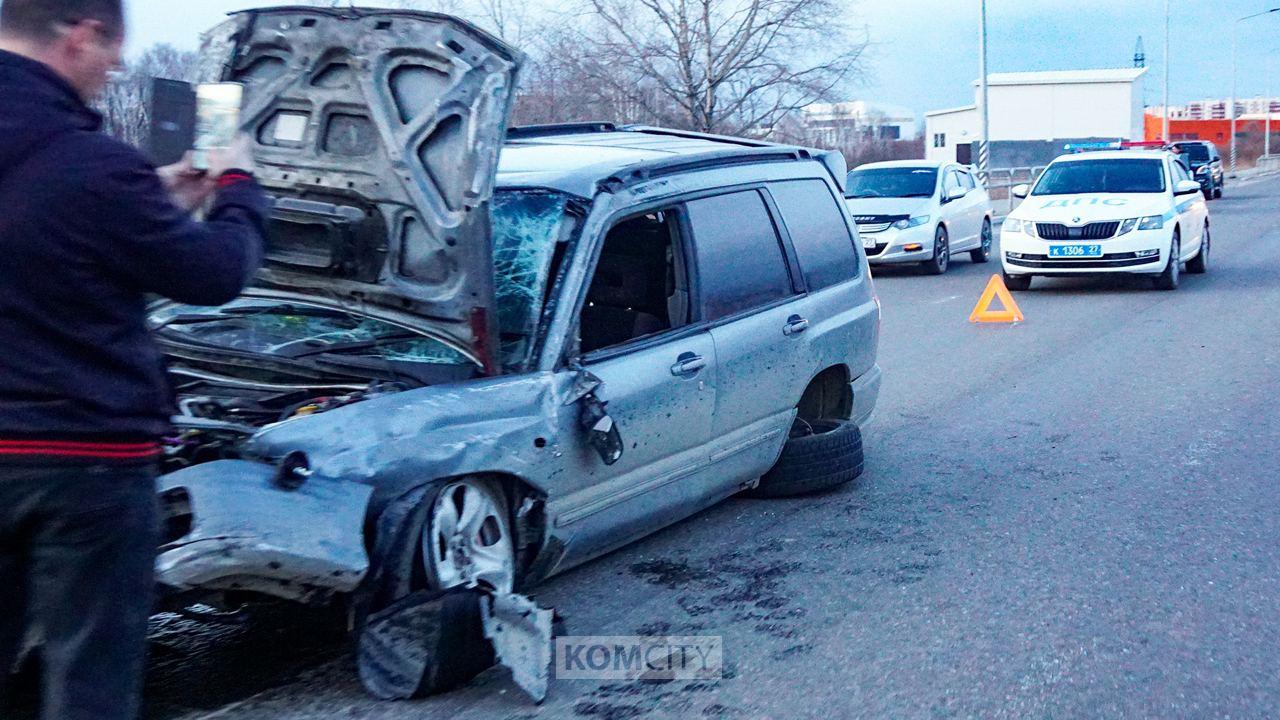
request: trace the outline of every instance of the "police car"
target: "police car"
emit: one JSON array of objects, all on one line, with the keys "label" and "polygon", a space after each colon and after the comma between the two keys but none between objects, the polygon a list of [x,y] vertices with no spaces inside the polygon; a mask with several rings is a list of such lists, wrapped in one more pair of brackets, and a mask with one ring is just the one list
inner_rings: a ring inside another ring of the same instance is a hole
[{"label": "police car", "polygon": [[1048,166],[1032,189],[1023,184],[1012,189],[1013,196],[1025,199],[1002,225],[1001,252],[1005,284],[1012,290],[1029,290],[1033,277],[1104,273],[1128,273],[1150,275],[1159,289],[1177,289],[1184,262],[1188,273],[1205,273],[1211,246],[1207,206],[1199,184],[1174,154],[1162,149],[1148,149],[1141,143],[1121,143],[1066,147],[1077,152],[1060,157]]}]

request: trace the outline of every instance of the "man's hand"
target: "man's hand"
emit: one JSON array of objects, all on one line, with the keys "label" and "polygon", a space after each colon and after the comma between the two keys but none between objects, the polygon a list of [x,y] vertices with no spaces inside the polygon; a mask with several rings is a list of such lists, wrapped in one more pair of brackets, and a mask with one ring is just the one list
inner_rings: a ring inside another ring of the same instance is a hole
[{"label": "man's hand", "polygon": [[176,206],[189,213],[193,212],[205,202],[216,187],[216,177],[202,171],[193,168],[193,153],[189,153],[178,163],[158,169],[158,174]]},{"label": "man's hand", "polygon": [[208,163],[209,167],[209,176],[215,180],[228,170],[236,169],[252,173],[255,169],[255,164],[252,153],[252,141],[249,135],[241,132],[228,148],[209,151]]}]

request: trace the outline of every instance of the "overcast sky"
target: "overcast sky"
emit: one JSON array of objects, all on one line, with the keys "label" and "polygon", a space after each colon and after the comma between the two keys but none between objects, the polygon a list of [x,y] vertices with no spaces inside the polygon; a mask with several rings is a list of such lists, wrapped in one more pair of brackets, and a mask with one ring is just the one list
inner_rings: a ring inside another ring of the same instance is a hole
[{"label": "overcast sky", "polygon": [[[1143,36],[1151,72],[1145,82],[1147,102],[1155,105],[1161,101],[1163,73],[1164,0],[989,0],[991,72],[1131,66],[1137,36]],[[864,99],[907,106],[916,112],[968,104],[974,99],[970,84],[977,74],[978,0],[852,0],[849,13],[855,25],[865,25],[875,45],[870,53],[867,82],[849,90],[850,99]],[[1280,5],[1280,0],[1173,0],[1171,97],[1174,104],[1204,97],[1230,96],[1231,36],[1234,19]],[[276,3],[266,0],[129,0],[132,23],[131,51],[160,41],[194,49],[199,32],[217,23],[230,10]],[[1239,93],[1243,97],[1264,93],[1268,63],[1276,77],[1271,92],[1280,93],[1280,12],[1241,23]]]}]

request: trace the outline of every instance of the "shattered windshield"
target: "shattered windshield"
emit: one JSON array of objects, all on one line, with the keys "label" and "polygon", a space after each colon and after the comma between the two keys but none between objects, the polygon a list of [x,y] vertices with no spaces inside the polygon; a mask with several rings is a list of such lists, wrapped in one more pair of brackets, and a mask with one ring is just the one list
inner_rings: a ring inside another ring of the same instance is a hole
[{"label": "shattered windshield", "polygon": [[568,239],[576,224],[572,215],[566,213],[569,197],[563,194],[545,190],[499,190],[494,195],[491,206],[494,253],[496,302],[502,338],[503,365],[514,368],[526,360],[535,338],[550,280],[551,268],[558,242]]},{"label": "shattered windshield", "polygon": [[466,356],[440,341],[391,323],[326,306],[297,303],[287,303],[244,297],[215,309],[174,303],[161,306],[151,316],[153,330],[172,339],[291,359],[299,359],[330,353],[410,363],[465,365],[473,364]]},{"label": "shattered windshield", "polygon": [[[163,305],[151,315],[153,330],[176,340],[190,340],[202,344],[299,360],[324,354],[426,364],[473,365],[466,356],[445,343],[405,327],[326,305],[285,302],[245,297],[214,309],[174,303]],[[496,192],[491,205],[495,260],[495,285],[504,366],[517,367],[526,360],[537,332],[558,241],[568,238],[576,224],[567,212],[569,196],[549,191],[508,190]]]}]

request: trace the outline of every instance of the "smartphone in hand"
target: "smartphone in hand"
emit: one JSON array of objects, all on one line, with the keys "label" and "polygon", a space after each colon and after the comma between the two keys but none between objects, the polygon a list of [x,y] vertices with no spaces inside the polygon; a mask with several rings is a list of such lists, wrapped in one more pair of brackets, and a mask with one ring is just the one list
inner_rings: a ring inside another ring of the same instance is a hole
[{"label": "smartphone in hand", "polygon": [[195,139],[196,111],[196,91],[190,83],[153,77],[151,90],[150,121],[147,149],[151,162],[159,168],[178,163],[193,146]]},{"label": "smartphone in hand", "polygon": [[210,83],[196,86],[196,123],[193,164],[196,169],[207,170],[209,166],[209,151],[230,148],[239,131],[241,110],[243,98],[243,86],[238,83]]}]

